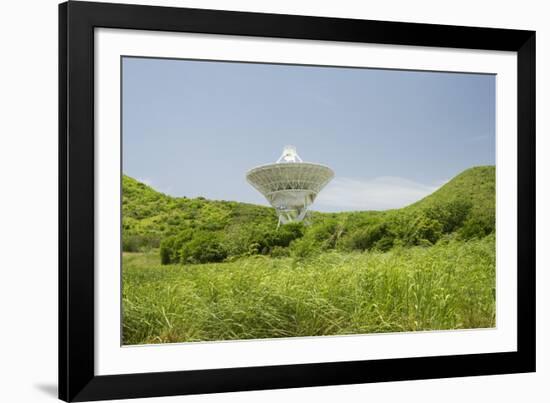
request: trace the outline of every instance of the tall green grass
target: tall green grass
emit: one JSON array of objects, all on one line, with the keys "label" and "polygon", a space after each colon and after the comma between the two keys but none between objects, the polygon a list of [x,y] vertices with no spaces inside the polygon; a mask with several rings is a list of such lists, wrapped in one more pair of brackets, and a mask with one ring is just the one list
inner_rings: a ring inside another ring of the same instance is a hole
[{"label": "tall green grass", "polygon": [[231,262],[199,265],[160,265],[158,254],[125,253],[123,257],[123,344],[136,344],[245,339],[450,329],[486,328],[495,326],[495,237],[489,236],[481,240],[441,242],[431,247],[396,248],[386,253],[376,252],[354,253],[328,252],[308,260],[255,256]]}]

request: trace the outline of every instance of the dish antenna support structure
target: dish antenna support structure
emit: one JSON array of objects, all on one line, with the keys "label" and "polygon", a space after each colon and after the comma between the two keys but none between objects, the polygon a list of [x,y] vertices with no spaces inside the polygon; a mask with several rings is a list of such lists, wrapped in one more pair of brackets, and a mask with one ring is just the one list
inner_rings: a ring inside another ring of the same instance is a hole
[{"label": "dish antenna support structure", "polygon": [[298,155],[295,147],[290,145],[285,147],[281,156],[275,163],[259,166],[247,171],[246,178],[249,183],[262,194],[276,211],[279,218],[278,226],[291,222],[299,222],[303,220],[309,208],[321,190],[331,181],[334,176],[333,170],[327,166],[321,164],[305,162]]}]

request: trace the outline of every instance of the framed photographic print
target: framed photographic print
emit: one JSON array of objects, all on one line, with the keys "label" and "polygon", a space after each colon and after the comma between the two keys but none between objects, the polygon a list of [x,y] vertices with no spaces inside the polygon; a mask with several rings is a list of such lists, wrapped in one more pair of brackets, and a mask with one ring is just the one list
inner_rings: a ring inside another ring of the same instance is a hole
[{"label": "framed photographic print", "polygon": [[535,32],[528,31],[84,2],[60,4],[59,122],[60,138],[59,398],[77,401],[528,372],[535,370]]}]

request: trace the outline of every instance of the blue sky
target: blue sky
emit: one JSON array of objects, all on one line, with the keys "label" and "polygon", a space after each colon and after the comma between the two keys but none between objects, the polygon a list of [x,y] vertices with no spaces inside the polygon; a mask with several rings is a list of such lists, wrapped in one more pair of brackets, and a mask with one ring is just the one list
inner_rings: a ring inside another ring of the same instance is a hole
[{"label": "blue sky", "polygon": [[286,144],[294,144],[303,160],[326,164],[335,171],[336,177],[320,194],[312,209],[322,211],[384,209],[402,207],[425,196],[462,171],[473,166],[495,164],[495,76],[489,75],[348,68],[134,58],[123,58],[123,172],[169,195],[240,201],[268,205],[262,196],[246,182],[245,175],[249,168],[277,160]]}]

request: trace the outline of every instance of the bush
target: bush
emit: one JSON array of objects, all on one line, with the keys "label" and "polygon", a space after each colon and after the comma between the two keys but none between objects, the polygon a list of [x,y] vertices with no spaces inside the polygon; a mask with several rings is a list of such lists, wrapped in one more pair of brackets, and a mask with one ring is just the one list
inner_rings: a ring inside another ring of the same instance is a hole
[{"label": "bush", "polygon": [[384,241],[379,244],[382,247],[387,247],[388,244],[393,244],[393,238],[390,233],[388,226],[385,224],[374,224],[357,230],[349,235],[347,243],[348,248],[354,250],[361,250],[361,251],[373,249],[377,243],[384,239]]},{"label": "bush", "polygon": [[262,247],[260,243],[256,242],[252,242],[248,247],[247,254],[251,255],[260,254],[262,249]]},{"label": "bush", "polygon": [[404,240],[407,245],[434,245],[442,235],[443,231],[442,230],[443,226],[440,222],[424,215],[420,215],[413,219],[410,223]]},{"label": "bush", "polygon": [[241,224],[230,226],[223,231],[224,237],[224,245],[229,256],[242,256],[258,254],[260,253],[263,246],[256,240],[261,238],[263,230],[260,226],[251,224]]},{"label": "bush", "polygon": [[185,243],[189,242],[192,238],[194,233],[192,229],[188,228],[181,231],[176,235],[169,237],[165,238],[160,244],[160,250],[161,262],[163,265],[167,264],[176,263],[180,262],[180,256],[179,252]]},{"label": "bush", "polygon": [[162,265],[166,265],[171,263],[171,250],[169,246],[165,243],[161,243],[160,252],[161,263]]},{"label": "bush", "polygon": [[319,244],[313,239],[312,240],[310,237],[297,239],[292,242],[290,247],[291,251],[291,256],[299,260],[303,259],[319,254],[321,249]]},{"label": "bush", "polygon": [[374,248],[383,252],[389,251],[389,250],[393,248],[394,244],[394,237],[390,235],[385,235],[379,240],[374,244]]},{"label": "bush", "polygon": [[316,225],[312,226],[308,234],[310,236],[316,241],[320,243],[322,249],[331,249],[335,248],[338,241],[344,232],[343,226],[334,219],[329,219]]},{"label": "bush", "polygon": [[472,202],[457,199],[450,202],[431,207],[425,211],[425,215],[429,218],[439,221],[442,224],[442,233],[450,233],[458,229],[465,221],[472,208]]},{"label": "bush", "polygon": [[268,246],[271,247],[279,246],[280,247],[285,247],[289,246],[292,241],[302,237],[304,233],[304,228],[302,223],[289,223],[283,225],[277,229],[268,236],[269,241]]},{"label": "bush", "polygon": [[468,219],[460,230],[459,233],[460,238],[464,240],[468,240],[478,238],[482,238],[492,233],[495,229],[495,225],[494,216],[480,216],[476,217],[472,217]]},{"label": "bush", "polygon": [[224,260],[228,256],[227,251],[224,247],[222,242],[221,237],[218,233],[204,232],[196,232],[193,236],[191,240],[183,245],[179,252],[180,262],[187,263],[197,263],[220,262]]},{"label": "bush", "polygon": [[269,254],[274,247],[288,247],[292,241],[302,237],[304,233],[304,227],[302,223],[288,223],[290,224],[285,224],[278,228],[263,228],[261,232],[255,233],[253,238],[249,244],[249,250],[254,246],[252,250],[257,251],[262,254]]}]

